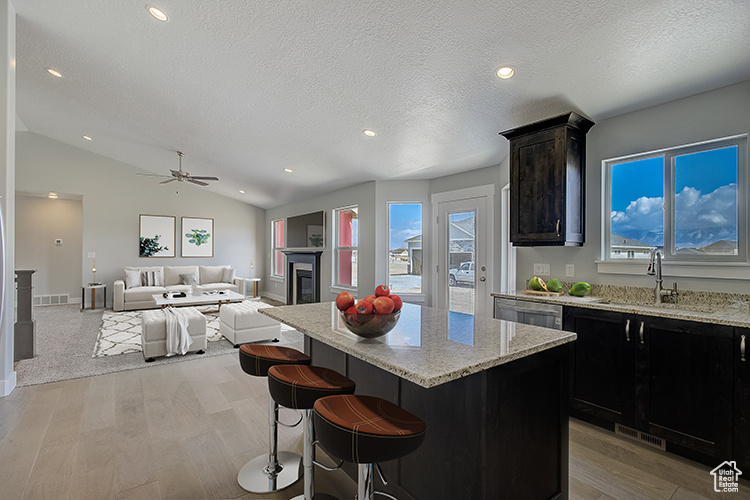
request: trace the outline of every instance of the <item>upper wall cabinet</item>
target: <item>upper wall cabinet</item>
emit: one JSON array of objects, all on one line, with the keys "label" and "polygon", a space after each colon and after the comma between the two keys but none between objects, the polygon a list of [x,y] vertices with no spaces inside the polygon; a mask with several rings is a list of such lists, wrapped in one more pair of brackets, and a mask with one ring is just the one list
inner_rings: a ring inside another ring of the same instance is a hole
[{"label": "upper wall cabinet", "polygon": [[550,246],[555,245],[580,246],[584,243],[585,165],[585,135],[595,123],[575,113],[571,112],[500,133],[510,141],[510,241],[517,246]]}]

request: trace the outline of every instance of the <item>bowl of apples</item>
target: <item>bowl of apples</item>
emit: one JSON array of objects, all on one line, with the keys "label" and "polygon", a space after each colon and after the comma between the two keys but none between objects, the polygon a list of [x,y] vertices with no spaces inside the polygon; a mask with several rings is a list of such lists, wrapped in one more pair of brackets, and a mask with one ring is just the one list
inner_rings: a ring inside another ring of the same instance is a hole
[{"label": "bowl of apples", "polygon": [[376,289],[374,294],[355,302],[354,297],[348,292],[341,292],[336,299],[336,304],[343,322],[347,329],[356,335],[365,338],[376,338],[384,335],[391,331],[396,325],[400,316],[402,301],[398,295],[391,294],[387,285],[380,285]]}]

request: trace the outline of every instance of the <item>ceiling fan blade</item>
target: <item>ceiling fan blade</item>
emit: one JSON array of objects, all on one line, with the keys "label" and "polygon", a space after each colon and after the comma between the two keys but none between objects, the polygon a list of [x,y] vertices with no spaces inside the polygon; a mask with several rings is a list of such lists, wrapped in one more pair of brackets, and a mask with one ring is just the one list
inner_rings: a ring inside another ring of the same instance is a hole
[{"label": "ceiling fan blade", "polygon": [[177,177],[183,174],[181,173],[183,172],[179,171],[170,169],[170,171],[172,174],[172,175]]},{"label": "ceiling fan blade", "polygon": [[142,176],[146,176],[163,177],[170,177],[172,176],[158,174],[142,173],[137,173],[136,175]]},{"label": "ceiling fan blade", "polygon": [[190,176],[191,179],[206,180],[211,180],[216,181],[220,180],[216,177],[214,176]]},{"label": "ceiling fan blade", "polygon": [[193,178],[187,178],[186,180],[189,182],[202,186],[207,186],[210,184],[200,181],[196,180]]},{"label": "ceiling fan blade", "polygon": [[170,178],[170,179],[160,182],[160,184],[164,184],[172,182],[177,180],[179,179],[174,178]]}]

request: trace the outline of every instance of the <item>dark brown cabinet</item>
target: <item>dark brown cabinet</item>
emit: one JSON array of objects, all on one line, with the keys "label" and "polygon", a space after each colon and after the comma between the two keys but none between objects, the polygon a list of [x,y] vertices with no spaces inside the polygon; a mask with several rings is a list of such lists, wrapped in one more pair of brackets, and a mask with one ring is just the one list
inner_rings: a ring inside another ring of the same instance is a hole
[{"label": "dark brown cabinet", "polygon": [[572,112],[500,133],[510,141],[510,227],[512,243],[517,246],[535,246],[556,245],[579,246],[584,243],[585,155],[585,135],[595,123],[577,114]]},{"label": "dark brown cabinet", "polygon": [[666,440],[669,451],[708,463],[731,456],[732,449],[733,403],[732,381],[734,373],[732,347],[734,328],[726,326],[664,318],[578,308],[566,308],[564,327],[579,334],[574,347],[571,389],[571,415],[609,428],[618,423]]},{"label": "dark brown cabinet", "polygon": [[587,419],[594,418],[613,423],[618,423],[632,427],[635,423],[635,343],[630,332],[633,320],[620,313],[590,309],[565,308],[564,319],[564,329],[577,332],[578,337],[572,349],[573,355],[570,393],[571,399],[570,403],[571,415]]},{"label": "dark brown cabinet", "polygon": [[736,328],[733,347],[734,365],[734,453],[733,457],[739,469],[745,471],[750,470],[750,351],[750,329]]}]

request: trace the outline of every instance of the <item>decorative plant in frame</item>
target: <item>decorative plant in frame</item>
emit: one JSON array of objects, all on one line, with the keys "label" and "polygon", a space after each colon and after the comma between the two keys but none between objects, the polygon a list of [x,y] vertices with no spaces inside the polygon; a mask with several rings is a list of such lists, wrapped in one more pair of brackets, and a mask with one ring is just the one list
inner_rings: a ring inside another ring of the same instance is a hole
[{"label": "decorative plant in frame", "polygon": [[161,246],[159,242],[161,235],[156,235],[152,238],[146,237],[140,237],[140,257],[151,257],[155,255],[161,251],[167,251],[170,249],[166,246]]},{"label": "decorative plant in frame", "polygon": [[197,246],[207,243],[211,235],[210,233],[203,229],[191,229],[190,232],[186,233],[184,237],[188,238],[188,243],[194,244]]},{"label": "decorative plant in frame", "polygon": [[175,257],[175,227],[176,218],[173,216],[145,215],[141,214],[139,220],[139,257],[143,258],[152,257],[164,257],[171,258]]},{"label": "decorative plant in frame", "polygon": [[182,217],[181,222],[181,232],[182,246],[181,253],[183,258],[190,257],[213,257],[214,228],[213,227],[214,220],[210,218]]}]

